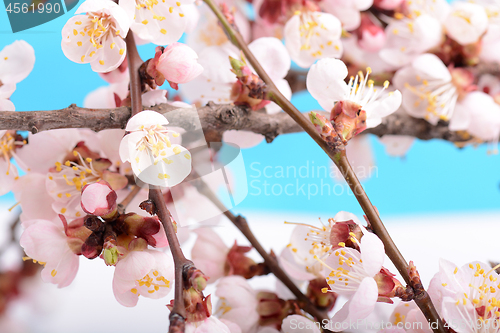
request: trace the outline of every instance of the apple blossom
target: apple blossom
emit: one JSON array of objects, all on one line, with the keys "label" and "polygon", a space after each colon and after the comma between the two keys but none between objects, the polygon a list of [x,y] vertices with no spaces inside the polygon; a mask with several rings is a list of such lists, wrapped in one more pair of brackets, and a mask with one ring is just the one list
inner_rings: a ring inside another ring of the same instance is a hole
[{"label": "apple blossom", "polygon": [[34,50],[32,46],[23,40],[18,40],[13,43],[4,47],[0,52],[0,111],[14,111],[14,106],[10,100],[7,100],[16,89],[16,84],[25,79],[30,73],[34,67],[35,57]]},{"label": "apple blossom", "polygon": [[170,291],[173,285],[174,276],[173,261],[171,255],[161,252],[153,250],[148,250],[144,248],[131,251],[118,261],[116,265],[113,281],[113,290],[115,297],[119,303],[125,306],[131,307],[137,304],[139,296],[156,299],[165,297]]},{"label": "apple blossom", "polygon": [[[342,211],[335,215],[335,217],[328,220],[328,224],[320,227],[304,224],[298,224],[294,230],[287,248],[291,250],[291,253],[296,264],[298,264],[302,271],[309,273],[309,279],[323,276],[323,266],[315,258],[323,259],[329,256],[335,249],[339,248],[339,243],[355,245],[351,243],[349,232],[357,233],[357,237],[361,237],[360,221],[353,213]],[[293,277],[302,280],[302,274],[296,274],[290,270],[289,274]],[[286,222],[290,224],[295,223]]]},{"label": "apple blossom", "polygon": [[[347,322],[365,318],[372,312],[379,297],[379,287],[377,283],[376,275],[381,273],[382,266],[385,256],[384,247],[381,240],[375,235],[364,230],[363,235],[359,243],[360,251],[352,248],[341,248],[334,251],[323,263],[325,267],[326,279],[331,291],[335,292],[339,295],[348,297],[348,300],[340,310],[336,312],[331,320],[334,322]],[[357,243],[356,239],[351,236],[351,240]]]},{"label": "apple blossom", "polygon": [[450,121],[449,128],[454,131],[461,130],[465,130],[476,137],[482,140],[497,143],[500,136],[500,106],[495,102],[494,98],[487,94],[479,91],[475,91],[467,94],[460,103],[457,104],[454,114]]},{"label": "apple blossom", "polygon": [[359,27],[361,21],[360,12],[366,10],[372,6],[374,0],[322,0],[320,5],[326,12],[334,15],[340,19],[342,23],[343,29],[350,31],[355,29]]},{"label": "apple blossom", "polygon": [[305,68],[310,67],[316,60],[329,57],[338,58],[342,55],[342,45],[340,39],[342,31],[340,21],[334,16],[330,14],[317,11],[297,11],[293,17],[289,19],[285,26],[284,32],[285,40],[285,44],[292,60],[298,65]]},{"label": "apple blossom", "polygon": [[[175,186],[184,180],[188,176],[191,171],[191,153],[185,148],[176,144],[171,144],[168,134],[172,131],[167,130],[164,126],[168,124],[168,120],[162,115],[154,111],[146,110],[137,114],[129,119],[125,130],[131,133],[127,135],[121,141],[119,149],[122,162],[130,162],[135,176],[147,184],[169,187]],[[174,137],[179,134],[173,133]]]},{"label": "apple blossom", "polygon": [[75,220],[68,225],[64,217],[61,216],[53,221],[43,220],[31,220],[24,223],[26,227],[20,239],[20,243],[29,258],[35,260],[44,265],[42,272],[42,279],[46,282],[57,284],[59,288],[68,286],[74,279],[78,270],[79,262],[78,256],[81,252],[83,241],[89,235],[90,231],[83,226],[83,219],[79,219]]},{"label": "apple blossom", "polygon": [[132,22],[130,28],[140,39],[159,45],[163,45],[173,43],[178,41],[186,29],[188,24],[188,19],[183,8],[184,6],[192,4],[194,0],[175,0],[155,1],[133,0],[119,0],[120,6],[134,13]]},{"label": "apple blossom", "polygon": [[282,333],[320,333],[319,324],[318,322],[314,322],[307,318],[303,316],[297,315],[291,315],[286,317],[283,321],[282,326]]},{"label": "apple blossom", "polygon": [[418,56],[427,51],[439,45],[442,40],[442,26],[438,19],[424,12],[420,15],[413,17],[404,17],[392,20],[385,29],[386,35],[386,44],[379,52],[380,57],[387,63],[400,67],[409,63]]},{"label": "apple blossom", "polygon": [[[187,35],[186,42],[193,50],[199,54],[204,49],[211,46],[221,46],[229,41],[217,18],[206,4],[202,2],[201,6],[193,6],[200,18],[192,31]],[[234,23],[245,41],[250,43],[251,28],[248,20],[244,13],[239,9],[238,9],[233,13]],[[223,1],[232,8],[241,8],[239,4],[233,7],[232,1]],[[253,36],[255,40],[258,37]],[[239,2],[237,0],[233,2]]]},{"label": "apple blossom", "polygon": [[394,85],[403,92],[403,107],[406,112],[414,117],[423,118],[435,126],[440,119],[449,120],[452,116],[458,101],[465,96],[466,92],[473,88],[472,84],[473,76],[462,68],[457,68],[450,71],[442,62],[438,57],[432,54],[423,54],[414,59],[409,66],[403,68],[397,71],[394,77]]},{"label": "apple blossom", "polygon": [[430,333],[432,332],[426,319],[421,310],[419,309],[414,301],[408,302],[400,302],[394,309],[391,315],[389,321],[394,325],[392,326],[400,327],[401,333],[405,332],[420,333]]},{"label": "apple blossom", "polygon": [[126,55],[126,45],[123,39],[127,35],[133,15],[133,12],[129,9],[128,11],[111,0],[86,0],[75,12],[76,15],[69,19],[62,30],[62,40],[61,45],[63,52],[67,58],[74,62],[81,63],[90,63],[93,71],[98,72],[109,72],[119,67],[122,63]]},{"label": "apple blossom", "polygon": [[441,259],[439,265],[439,271],[436,275],[440,284],[437,284],[439,291],[442,296],[442,302],[439,309],[444,320],[448,323],[449,327],[460,333],[477,333],[481,332],[488,333],[498,332],[498,320],[500,312],[500,288],[498,288],[498,274],[494,269],[499,267],[492,268],[487,264],[480,262],[472,262],[464,265],[460,268],[447,260]]},{"label": "apple blossom", "polygon": [[401,104],[401,94],[398,90],[387,93],[383,93],[389,86],[389,82],[385,81],[382,89],[375,89],[373,81],[368,79],[372,70],[368,67],[366,78],[361,71],[355,78],[351,77],[348,85],[344,80],[348,73],[346,65],[339,59],[326,58],[321,60],[316,64],[312,66],[307,76],[307,89],[326,111],[331,111],[330,119],[335,122],[335,130],[343,139],[347,141],[367,128],[375,127],[382,122],[382,118],[396,111]]},{"label": "apple blossom", "polygon": [[225,275],[224,270],[224,266],[226,262],[229,249],[223,242],[219,235],[210,228],[195,229],[195,232],[198,236],[197,240],[191,251],[191,256],[197,267],[209,277],[208,283],[212,283]]},{"label": "apple blossom", "polygon": [[220,279],[219,281],[215,295],[219,297],[219,300],[215,308],[214,314],[220,318],[238,324],[243,333],[248,333],[256,331],[258,326],[259,316],[257,309],[258,302],[257,297],[257,292],[251,288],[247,281],[243,277],[237,276],[231,276]]},{"label": "apple blossom", "polygon": [[471,44],[477,42],[483,33],[485,33],[488,26],[488,17],[485,8],[477,4],[458,1],[453,3],[449,14],[444,23],[447,35],[462,45]]}]

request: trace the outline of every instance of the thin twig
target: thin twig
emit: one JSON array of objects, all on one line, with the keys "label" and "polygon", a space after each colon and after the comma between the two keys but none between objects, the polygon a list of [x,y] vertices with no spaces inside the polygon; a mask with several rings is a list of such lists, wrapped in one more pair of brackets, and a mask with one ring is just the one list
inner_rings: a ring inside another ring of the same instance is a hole
[{"label": "thin twig", "polygon": [[127,207],[130,203],[136,196],[141,190],[141,187],[136,185],[133,185],[130,192],[128,193],[127,197],[122,200],[118,205],[118,209],[117,209],[119,214],[125,214],[125,211]]},{"label": "thin twig", "polygon": [[[311,122],[298,111],[292,103],[282,95],[256,58],[250,50],[238,31],[231,26],[222,12],[212,0],[204,0],[216,15],[232,43],[240,49],[262,80],[267,84],[269,98],[276,103],[298,123],[325,152],[337,166],[341,171],[372,226],[375,232],[384,244],[386,253],[394,264],[406,282],[412,287],[410,278],[408,265],[395,244],[390,237],[375,208],[371,203],[348,161],[344,151],[338,151],[330,148],[327,144],[321,137]],[[416,303],[429,321],[438,323],[438,328],[434,329],[434,332],[444,333],[446,331],[443,324],[428,295],[426,296],[425,290],[421,289],[420,300]]]},{"label": "thin twig", "polygon": [[185,310],[183,293],[184,281],[183,273],[186,271],[188,266],[192,266],[194,264],[186,258],[183,253],[176,235],[175,230],[162,193],[160,188],[151,186],[149,193],[149,198],[155,204],[156,214],[162,223],[164,227],[169,244],[170,249],[173,256],[175,268],[175,284],[174,303],[169,318],[171,322],[177,321],[181,319],[184,321],[186,317],[186,310]]},{"label": "thin twig", "polygon": [[[242,233],[248,240],[251,244],[263,258],[267,266],[276,277],[294,294],[303,310],[315,317],[320,323],[325,323],[328,319],[327,315],[316,308],[307,297],[300,290],[280,266],[275,257],[274,257],[265,250],[251,230],[245,218],[240,215],[236,216],[230,211],[224,205],[204,181],[198,177],[194,182],[199,192],[209,199]],[[325,329],[324,332],[331,332]]]}]

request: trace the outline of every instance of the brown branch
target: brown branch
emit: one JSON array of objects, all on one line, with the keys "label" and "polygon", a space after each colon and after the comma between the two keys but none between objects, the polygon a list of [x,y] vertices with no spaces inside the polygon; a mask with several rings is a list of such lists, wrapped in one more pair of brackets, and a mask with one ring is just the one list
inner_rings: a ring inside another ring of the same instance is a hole
[{"label": "brown branch", "polygon": [[130,80],[130,95],[132,110],[132,116],[141,111],[142,111],[142,96],[141,81],[139,73],[139,69],[143,62],[138,53],[134,38],[133,33],[128,33],[125,39],[127,48],[127,55],[129,72]]},{"label": "brown branch", "polygon": [[[229,130],[243,130],[250,131],[264,135],[269,143],[280,134],[300,132],[304,130],[284,112],[270,115],[262,111],[251,111],[246,107],[227,104],[217,104],[210,102],[205,106],[196,109],[186,109],[170,122],[189,131],[194,128],[194,119],[199,117],[206,136],[212,138],[220,138],[223,132]],[[0,112],[0,130],[7,129],[29,131],[33,133],[47,130],[65,128],[89,128],[95,131],[116,128],[124,128],[131,115],[131,110],[128,106],[110,109],[91,109],[78,107],[73,103],[67,108],[59,110],[45,111],[14,112],[4,111]],[[439,139],[454,142],[465,142],[471,140],[473,136],[463,133],[450,131],[445,123],[441,122],[435,126],[422,119],[414,118],[401,111],[384,118],[383,123],[374,128],[368,129],[363,133],[371,133],[380,137],[384,135],[404,135],[414,137],[422,140]],[[163,114],[179,109],[169,104],[162,104],[147,108]],[[325,117],[329,114],[324,112]]]},{"label": "brown branch", "polygon": [[[262,257],[264,260],[266,265],[270,270],[296,297],[302,309],[316,318],[321,323],[325,323],[328,318],[327,314],[322,312],[317,308],[311,302],[300,290],[280,266],[276,258],[267,252],[260,243],[251,230],[245,218],[240,215],[236,216],[230,211],[224,205],[204,181],[199,177],[192,183],[197,187],[198,191],[210,200],[242,233]],[[331,332],[324,328],[323,332]]]},{"label": "brown branch", "polygon": [[[183,253],[176,235],[176,232],[162,193],[159,187],[155,186],[150,186],[149,197],[154,206],[152,210],[158,217],[162,223],[165,230],[170,249],[174,260],[175,272],[175,280],[174,303],[169,316],[169,333],[184,333],[185,327],[186,311],[184,303],[184,288],[186,284],[184,278],[184,272],[193,266],[192,262],[186,259]],[[130,31],[126,38],[129,65],[130,85],[131,111],[129,115],[133,116],[143,110],[142,105],[142,83],[139,73],[139,69],[143,62],[138,53],[133,35]]]},{"label": "brown branch", "polygon": [[155,186],[151,186],[149,193],[149,197],[155,206],[154,210],[164,227],[174,261],[175,269],[175,279],[174,302],[173,307],[169,316],[170,324],[169,332],[184,332],[186,314],[186,310],[184,304],[184,297],[183,293],[184,289],[184,272],[194,265],[193,263],[185,257],[180,246],[174,227],[161,190]]}]

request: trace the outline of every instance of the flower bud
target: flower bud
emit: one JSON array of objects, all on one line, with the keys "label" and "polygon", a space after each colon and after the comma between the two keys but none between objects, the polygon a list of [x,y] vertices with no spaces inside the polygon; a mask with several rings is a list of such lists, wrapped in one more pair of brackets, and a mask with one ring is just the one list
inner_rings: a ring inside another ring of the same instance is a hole
[{"label": "flower bud", "polygon": [[246,63],[244,56],[242,54],[240,60],[230,57],[229,58],[232,68],[232,72],[236,74],[238,81],[233,85],[230,97],[236,105],[245,105],[251,107],[252,110],[259,110],[271,102],[267,98],[267,86],[260,77],[253,73],[249,66]]},{"label": "flower bud", "polygon": [[403,288],[402,284],[395,278],[395,274],[391,273],[387,268],[382,267],[379,273],[377,273],[374,277],[378,287],[379,298],[379,302],[384,302],[393,304],[391,298],[398,296],[399,291]]},{"label": "flower bud", "polygon": [[337,102],[331,111],[330,120],[334,122],[335,131],[341,136],[344,141],[349,141],[354,136],[366,129],[366,120],[367,118],[366,111],[362,110],[361,106],[358,104],[349,100]]},{"label": "flower bud", "polygon": [[81,200],[81,206],[84,211],[89,214],[103,217],[104,218],[109,218],[116,213],[117,203],[116,204],[117,197],[116,193],[107,182],[101,180],[99,182],[87,185],[82,189]]},{"label": "flower bud", "polygon": [[383,47],[385,43],[386,37],[384,29],[380,26],[375,24],[372,20],[368,14],[362,14],[361,23],[359,27],[356,32],[358,39],[358,45],[364,50],[370,52],[377,52]]},{"label": "flower bud", "polygon": [[402,4],[404,0],[374,0],[373,5],[378,8],[386,10],[393,10],[395,9]]},{"label": "flower bud", "polygon": [[166,79],[169,82],[172,88],[177,89],[177,83],[186,83],[192,80],[203,72],[203,67],[197,62],[198,56],[194,50],[184,44],[176,42],[165,48],[160,46],[156,48],[156,53],[154,58],[149,61],[147,68],[147,73],[152,77],[153,77],[157,85],[162,85]]},{"label": "flower bud", "polygon": [[268,274],[269,272],[266,265],[258,264],[252,259],[245,255],[253,248],[248,246],[238,246],[235,240],[234,246],[229,250],[227,255],[224,269],[225,271],[225,275],[237,275],[242,276],[247,279],[249,279],[255,276]]},{"label": "flower bud", "polygon": [[337,298],[337,294],[333,292],[326,292],[329,288],[325,278],[319,278],[309,281],[309,284],[307,288],[307,296],[315,306],[324,311],[328,311],[332,310],[335,304]]},{"label": "flower bud", "polygon": [[339,140],[338,136],[334,129],[334,128],[331,122],[327,120],[324,116],[318,113],[314,112],[309,113],[310,120],[323,139],[328,143],[333,145],[340,141]]}]

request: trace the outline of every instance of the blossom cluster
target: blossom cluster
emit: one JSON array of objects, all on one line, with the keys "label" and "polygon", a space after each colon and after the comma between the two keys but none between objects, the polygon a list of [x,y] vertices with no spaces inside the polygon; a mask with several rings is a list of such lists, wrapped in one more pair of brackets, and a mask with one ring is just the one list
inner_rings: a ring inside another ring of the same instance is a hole
[{"label": "blossom cluster", "polygon": [[[157,44],[154,54],[139,68],[142,104],[146,109],[130,117],[124,129],[109,129],[96,133],[87,129],[61,129],[28,134],[12,130],[0,130],[0,196],[12,191],[22,210],[20,220],[23,230],[19,241],[26,255],[24,259],[42,265],[41,278],[62,288],[71,284],[77,274],[81,257],[100,260],[115,269],[111,287],[119,304],[135,307],[140,296],[165,299],[174,285],[174,263],[163,225],[153,209],[143,212],[149,193],[140,187],[160,188],[181,244],[193,233],[198,237],[190,255],[197,269],[188,277],[191,285],[182,289],[186,310],[187,332],[276,333],[319,332],[294,296],[281,291],[281,285],[269,290],[255,290],[246,280],[270,273],[270,267],[249,257],[252,247],[235,243],[229,247],[212,228],[189,228],[178,218],[181,214],[197,222],[205,219],[202,211],[214,208],[192,185],[179,186],[188,176],[196,177],[199,168],[217,169],[219,151],[214,148],[199,153],[199,143],[184,129],[173,128],[164,114],[151,110],[161,104],[186,108],[187,102],[200,106],[210,102],[247,106],[247,111],[271,114],[282,112],[268,86],[249,61],[230,40],[207,5],[190,0],[85,0],[62,28],[61,50],[69,60],[79,64],[87,64],[108,83],[87,95],[83,105],[90,109],[107,109],[132,105],[128,61],[137,54],[126,54],[133,41]],[[218,3],[280,93],[289,101],[293,95],[289,75],[300,73],[308,92],[324,110],[310,112],[307,117],[329,146],[347,148],[348,157],[360,164],[371,164],[368,144],[360,134],[383,123],[385,117],[397,113],[436,125],[442,125],[476,141],[497,144],[500,136],[500,79],[484,69],[500,65],[500,3],[484,0],[447,2],[442,0],[254,0],[250,8],[244,0],[232,0]],[[296,223],[289,244],[277,257],[279,264],[312,303],[339,326],[372,316],[378,303],[411,298],[394,273],[384,266],[385,250],[382,241],[352,213],[341,211],[321,227]],[[500,320],[500,289],[496,269],[476,261],[460,268],[442,259],[440,269],[429,286],[429,293],[442,319],[456,332],[497,332],[494,322]],[[24,41],[17,41],[0,51],[0,112],[16,111],[10,98],[19,82],[27,77],[35,65],[34,49]],[[247,131],[231,130],[206,134],[247,149],[260,143],[265,136]],[[426,323],[426,319],[413,302],[401,302],[395,309],[390,322]],[[387,135],[381,139],[391,155],[405,155],[414,138]],[[216,303],[202,293],[206,283],[215,285]],[[200,223],[202,227],[218,222],[218,217]],[[219,183],[207,184],[216,192]],[[169,91],[159,88],[167,82]]]}]

